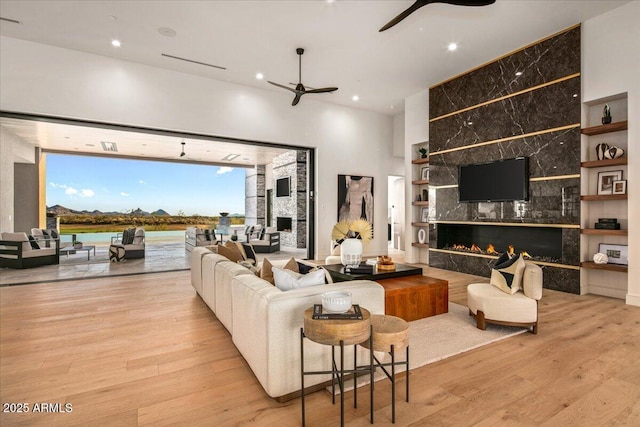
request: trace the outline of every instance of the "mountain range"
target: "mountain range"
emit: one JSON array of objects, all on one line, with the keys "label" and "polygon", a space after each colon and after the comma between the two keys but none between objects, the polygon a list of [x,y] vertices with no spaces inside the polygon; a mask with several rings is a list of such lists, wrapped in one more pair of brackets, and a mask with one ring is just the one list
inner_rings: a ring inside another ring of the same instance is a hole
[{"label": "mountain range", "polygon": [[46,208],[47,213],[51,213],[57,216],[66,215],[119,215],[128,214],[138,216],[171,216],[169,213],[162,209],[159,209],[150,213],[138,208],[129,212],[118,212],[114,211],[110,212],[103,212],[99,210],[87,211],[89,210],[83,210],[81,211],[72,209],[59,205],[54,205]]}]

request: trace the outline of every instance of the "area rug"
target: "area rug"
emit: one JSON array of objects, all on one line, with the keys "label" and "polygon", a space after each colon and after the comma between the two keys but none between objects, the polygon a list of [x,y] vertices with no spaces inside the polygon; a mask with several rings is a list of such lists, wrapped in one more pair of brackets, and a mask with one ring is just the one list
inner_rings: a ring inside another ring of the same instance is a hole
[{"label": "area rug", "polygon": [[[410,370],[469,351],[482,346],[526,332],[524,328],[487,324],[487,329],[483,331],[476,328],[475,317],[469,316],[467,307],[449,302],[449,309],[448,313],[409,322],[409,330]],[[369,383],[369,379],[366,374],[358,378],[358,387]],[[386,378],[382,370],[376,370],[375,381]],[[404,349],[396,354],[396,360],[405,361]],[[386,354],[380,361],[384,363],[390,362],[390,355]],[[345,387],[346,391],[353,389],[352,382],[348,381]],[[396,366],[396,372],[401,372],[406,369],[403,365]],[[335,393],[339,393],[338,387]],[[331,387],[326,388],[330,391]]]}]

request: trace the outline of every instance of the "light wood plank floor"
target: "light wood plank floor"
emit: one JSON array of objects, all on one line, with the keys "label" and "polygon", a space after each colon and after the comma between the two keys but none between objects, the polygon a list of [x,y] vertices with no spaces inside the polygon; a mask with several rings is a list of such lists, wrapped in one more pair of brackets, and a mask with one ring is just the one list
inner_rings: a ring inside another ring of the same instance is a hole
[{"label": "light wood plank floor", "polygon": [[[117,425],[300,426],[300,399],[280,404],[266,395],[233,345],[230,336],[193,290],[187,271],[0,288],[0,396],[2,403],[45,403],[72,404],[72,413],[0,413],[2,426],[25,425],[67,426],[80,425]],[[538,335],[523,334],[411,371],[411,403],[404,403],[401,390],[397,402],[397,426],[541,425],[566,426],[640,425],[640,308],[625,305],[622,301],[596,296],[578,296],[545,290],[540,306],[541,320]],[[339,425],[339,406],[332,407],[329,395],[322,390],[307,397],[307,426]],[[450,300],[460,304],[466,304],[465,285],[479,278],[425,267],[425,274],[450,280]],[[376,382],[375,425],[390,425],[390,382]],[[364,387],[358,409],[349,408],[351,393],[347,395],[346,418],[349,426],[369,426],[367,393]],[[398,389],[403,390],[404,382],[401,378]]]}]

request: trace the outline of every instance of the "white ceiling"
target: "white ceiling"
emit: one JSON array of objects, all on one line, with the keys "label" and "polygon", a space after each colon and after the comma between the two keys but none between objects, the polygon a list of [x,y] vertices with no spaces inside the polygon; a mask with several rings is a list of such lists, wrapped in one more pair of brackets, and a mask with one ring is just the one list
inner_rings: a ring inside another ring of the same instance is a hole
[{"label": "white ceiling", "polygon": [[[387,114],[403,112],[403,99],[441,81],[544,37],[622,5],[629,1],[597,0],[497,0],[495,4],[483,7],[463,7],[437,3],[421,8],[395,27],[381,33],[377,30],[414,2],[410,1],[349,1],[345,0],[267,1],[150,1],[114,1],[0,0],[0,17],[17,20],[20,24],[0,20],[1,35],[145,64],[271,91],[283,91],[265,82],[270,80],[284,84],[298,82],[297,46],[305,48],[302,64],[302,83],[312,87],[338,86],[340,90],[331,94],[304,95],[319,100]],[[53,149],[74,150],[62,140],[53,140],[58,128],[47,131],[48,126],[33,127],[28,131],[22,123],[22,133],[30,131],[30,138],[49,132],[50,144],[59,144]],[[223,70],[164,57],[163,53],[228,68]],[[159,28],[170,28],[176,32],[175,38],[160,34]],[[458,50],[450,53],[446,47],[453,41],[459,44]],[[122,42],[120,49],[110,45],[114,37]],[[254,77],[257,72],[263,73],[266,79],[260,81]],[[131,151],[143,153],[141,145],[136,145]],[[355,93],[361,98],[357,103],[351,100]]]}]

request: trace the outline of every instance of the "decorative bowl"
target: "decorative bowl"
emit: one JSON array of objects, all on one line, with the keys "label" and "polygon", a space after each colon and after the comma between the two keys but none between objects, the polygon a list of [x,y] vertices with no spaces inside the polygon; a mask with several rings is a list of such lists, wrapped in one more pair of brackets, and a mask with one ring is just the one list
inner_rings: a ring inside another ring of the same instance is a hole
[{"label": "decorative bowl", "polygon": [[352,305],[351,292],[336,291],[323,293],[322,296],[322,301],[323,309],[328,312],[335,313],[344,313],[350,309]]}]

